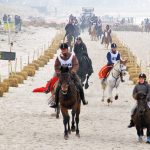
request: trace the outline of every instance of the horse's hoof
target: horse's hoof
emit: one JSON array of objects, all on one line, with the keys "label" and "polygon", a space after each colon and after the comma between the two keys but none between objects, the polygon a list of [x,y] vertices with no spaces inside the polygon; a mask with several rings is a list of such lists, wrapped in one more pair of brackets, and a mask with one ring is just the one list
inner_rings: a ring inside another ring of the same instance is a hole
[{"label": "horse's hoof", "polygon": [[143,138],[142,137],[138,137],[138,142],[142,143],[143,142]]},{"label": "horse's hoof", "polygon": [[75,135],[79,138],[80,138],[80,134],[78,133]]},{"label": "horse's hoof", "polygon": [[147,139],[146,143],[150,144],[150,137],[147,137]]},{"label": "horse's hoof", "polygon": [[118,99],[118,95],[116,95],[115,98],[116,101]]},{"label": "horse's hoof", "polygon": [[68,134],[66,135],[64,135],[64,139],[67,140],[68,140],[69,137]]},{"label": "horse's hoof", "polygon": [[68,133],[71,134],[71,130],[68,130]]},{"label": "horse's hoof", "polygon": [[72,128],[71,126],[71,131],[74,132],[75,132],[76,128],[75,130],[75,126],[73,126]]},{"label": "horse's hoof", "polygon": [[59,115],[56,115],[56,119],[59,119]]}]

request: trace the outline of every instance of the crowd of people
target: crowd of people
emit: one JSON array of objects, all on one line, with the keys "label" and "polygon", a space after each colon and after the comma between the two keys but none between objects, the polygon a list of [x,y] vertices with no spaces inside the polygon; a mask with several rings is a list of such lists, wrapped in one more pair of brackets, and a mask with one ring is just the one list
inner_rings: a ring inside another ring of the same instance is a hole
[{"label": "crowd of people", "polygon": [[21,31],[22,21],[21,17],[18,15],[13,16],[11,15],[4,14],[2,18],[1,19],[0,23],[1,29],[5,31],[6,32],[10,30],[11,31],[15,31],[16,33],[20,31]]}]

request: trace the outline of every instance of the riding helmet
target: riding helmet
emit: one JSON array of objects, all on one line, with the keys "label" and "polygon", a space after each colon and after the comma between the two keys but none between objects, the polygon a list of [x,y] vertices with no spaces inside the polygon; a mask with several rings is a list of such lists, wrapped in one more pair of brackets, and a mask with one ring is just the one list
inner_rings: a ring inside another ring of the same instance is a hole
[{"label": "riding helmet", "polygon": [[139,76],[139,78],[143,78],[146,79],[146,74],[142,73],[140,73]]},{"label": "riding helmet", "polygon": [[114,43],[112,43],[111,46],[111,48],[117,48],[117,45]]},{"label": "riding helmet", "polygon": [[60,45],[60,49],[68,49],[68,44],[66,43],[61,43]]}]

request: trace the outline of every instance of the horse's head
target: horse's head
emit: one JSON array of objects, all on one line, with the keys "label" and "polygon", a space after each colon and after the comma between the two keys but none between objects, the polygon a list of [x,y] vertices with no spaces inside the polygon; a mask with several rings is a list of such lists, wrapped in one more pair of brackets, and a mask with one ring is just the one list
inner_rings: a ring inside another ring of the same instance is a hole
[{"label": "horse's head", "polygon": [[123,76],[126,75],[126,66],[125,65],[126,61],[119,60],[114,64],[114,68],[113,66],[114,70],[115,70],[119,73],[123,75]]},{"label": "horse's head", "polygon": [[147,104],[146,98],[146,94],[142,92],[138,92],[136,95],[137,103],[137,110],[140,115],[143,115],[146,110]]},{"label": "horse's head", "polygon": [[61,67],[61,72],[59,80],[59,82],[61,86],[61,93],[65,95],[66,94],[68,93],[69,86],[71,82],[71,76],[70,78],[69,68],[67,67]]}]

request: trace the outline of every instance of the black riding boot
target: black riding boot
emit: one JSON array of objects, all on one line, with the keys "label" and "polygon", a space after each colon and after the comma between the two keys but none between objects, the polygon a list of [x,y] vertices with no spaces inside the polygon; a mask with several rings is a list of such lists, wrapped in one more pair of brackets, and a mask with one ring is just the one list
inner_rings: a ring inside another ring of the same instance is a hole
[{"label": "black riding boot", "polygon": [[79,83],[78,86],[78,88],[80,92],[80,95],[83,105],[87,105],[88,103],[85,99],[84,92],[82,87]]},{"label": "black riding boot", "polygon": [[55,92],[55,104],[49,107],[56,108],[57,108],[59,103],[59,97],[60,85],[58,85]]},{"label": "black riding boot", "polygon": [[121,82],[125,82],[125,80],[123,80],[123,76],[121,72],[120,76]]}]

